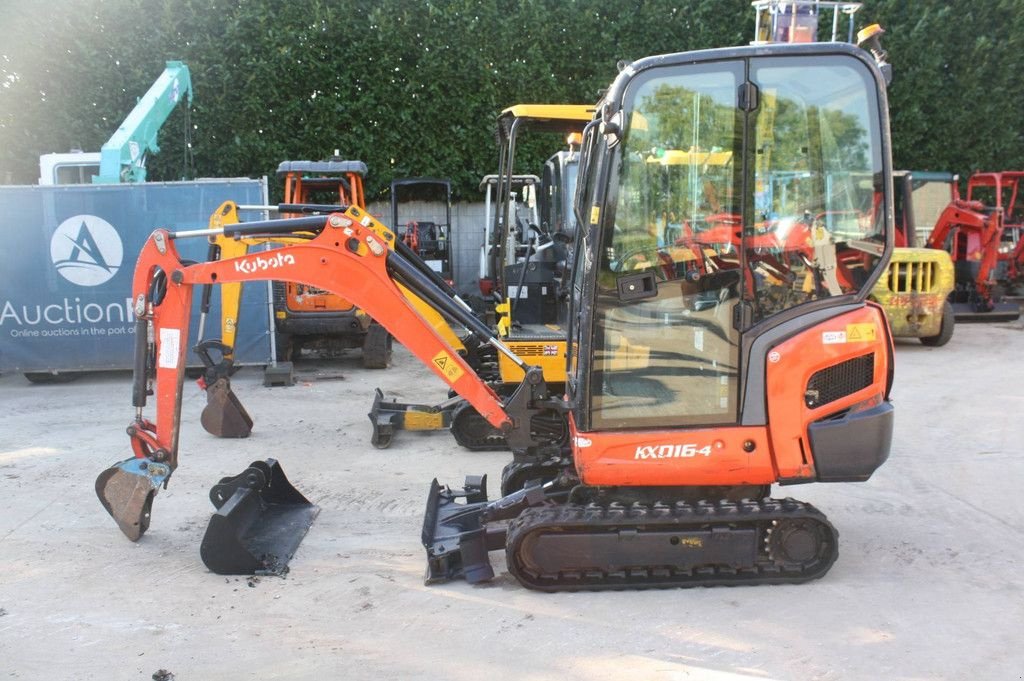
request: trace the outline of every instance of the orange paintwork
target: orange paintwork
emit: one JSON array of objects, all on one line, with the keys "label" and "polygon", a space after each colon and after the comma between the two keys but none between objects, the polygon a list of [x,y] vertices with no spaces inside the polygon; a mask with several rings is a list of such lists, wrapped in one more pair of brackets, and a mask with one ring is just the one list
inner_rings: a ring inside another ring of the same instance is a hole
[{"label": "orange paintwork", "polygon": [[[593,432],[580,434],[574,420],[570,418],[573,454],[578,474],[583,483],[591,485],[653,486],[664,485],[750,485],[769,484],[775,480],[767,429],[763,427],[718,427],[656,431]],[[751,440],[755,446],[751,453],[744,451],[743,444]]]},{"label": "orange paintwork", "polygon": [[[353,311],[356,306],[346,298],[325,290],[288,281],[285,285],[285,302],[288,312],[304,314],[313,313],[341,313]],[[355,172],[349,172],[337,178],[337,201],[340,206],[356,206],[365,210],[365,203],[362,176]],[[285,179],[284,203],[295,203],[300,204],[309,202],[311,190],[304,185],[302,172],[288,172]],[[345,185],[346,180],[352,191],[346,192]]]},{"label": "orange paintwork", "polygon": [[[770,349],[766,363],[768,426],[727,426],[615,432],[579,432],[575,420],[570,418],[573,454],[579,476],[584,484],[634,486],[683,485],[763,485],[783,479],[814,479],[815,472],[807,434],[808,424],[870,399],[885,397],[892,352],[888,329],[883,310],[870,303],[863,308],[840,315],[804,331]],[[810,377],[817,371],[873,351],[875,355],[872,385],[815,409],[806,407],[804,394]],[[841,332],[848,339],[840,344],[838,335],[824,336]]]},{"label": "orange paintwork", "polygon": [[[885,397],[891,355],[891,341],[884,313],[877,305],[869,304],[863,308],[843,314],[804,331],[771,349],[766,366],[768,417],[778,479],[814,478],[814,463],[807,433],[808,424],[870,399]],[[805,390],[812,375],[823,369],[871,352],[875,354],[873,379],[868,387],[813,409],[806,407]],[[843,342],[837,341],[843,333],[847,339]]]}]

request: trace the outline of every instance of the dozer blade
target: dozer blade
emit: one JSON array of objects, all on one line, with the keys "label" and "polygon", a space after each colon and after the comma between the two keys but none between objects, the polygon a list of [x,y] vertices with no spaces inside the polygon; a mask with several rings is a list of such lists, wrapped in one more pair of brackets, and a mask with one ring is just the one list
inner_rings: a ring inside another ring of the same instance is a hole
[{"label": "dozer blade", "polygon": [[311,503],[290,483],[276,459],[254,462],[239,475],[224,478],[210,490],[210,499],[219,510],[211,517],[200,551],[203,562],[214,573],[225,575],[284,575],[288,570],[288,564],[319,512],[319,508]]},{"label": "dozer blade", "polygon": [[201,415],[201,424],[207,432],[217,437],[226,438],[244,438],[249,436],[254,422],[230,387],[230,380],[226,377],[221,377],[206,388],[207,398],[207,404]]},{"label": "dozer blade", "polygon": [[[545,494],[540,484],[531,485],[493,502],[487,501],[486,476],[467,476],[463,491],[441,486],[435,478],[430,488],[421,539],[427,554],[426,585],[462,578],[471,584],[489,580],[494,577],[494,571],[489,561],[488,552],[504,548],[508,528],[506,523],[496,522],[515,518],[526,508],[544,503]],[[457,502],[462,497],[465,503]]]},{"label": "dozer blade", "polygon": [[[486,581],[494,577],[494,571],[489,561],[485,527],[482,520],[482,514],[487,505],[486,476],[475,478],[467,477],[465,490],[459,492],[443,487],[434,478],[429,493],[422,534],[422,542],[427,552],[427,566],[425,584],[439,583],[462,577],[470,583]],[[465,496],[467,503],[458,505],[455,501],[458,496]],[[503,536],[498,543],[503,546]]]},{"label": "dozer blade", "polygon": [[438,405],[426,405],[401,403],[396,400],[385,400],[382,391],[377,387],[373,404],[368,415],[373,428],[371,443],[375,448],[382,449],[389,447],[397,430],[422,431],[435,431],[447,429],[451,426],[453,408],[460,401],[450,399]]},{"label": "dozer blade", "polygon": [[132,458],[114,465],[104,471],[97,477],[95,485],[96,492],[103,506],[113,518],[123,533],[132,541],[138,541],[148,528],[153,500],[160,486],[165,483],[171,472],[170,467],[165,464],[155,462],[147,458]]},{"label": "dozer blade", "polygon": [[980,311],[973,305],[969,303],[952,303],[956,322],[999,322],[1014,321],[1020,318],[1021,308],[1016,302],[1000,302],[994,304],[991,310]]}]

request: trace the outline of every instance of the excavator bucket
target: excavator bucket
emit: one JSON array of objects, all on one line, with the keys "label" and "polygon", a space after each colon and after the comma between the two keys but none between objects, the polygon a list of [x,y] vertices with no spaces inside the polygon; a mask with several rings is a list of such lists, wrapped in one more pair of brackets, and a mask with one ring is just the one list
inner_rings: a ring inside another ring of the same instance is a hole
[{"label": "excavator bucket", "polygon": [[155,462],[147,458],[132,458],[116,464],[103,471],[96,479],[95,488],[102,505],[113,518],[123,533],[132,541],[138,541],[149,527],[152,502],[159,488],[167,479],[171,472],[170,467],[165,464]]},{"label": "excavator bucket", "polygon": [[254,462],[239,475],[224,478],[210,490],[210,499],[218,509],[211,519],[200,548],[202,560],[212,572],[224,575],[284,575],[288,570],[288,564],[319,512],[319,508],[311,503],[290,483],[276,459]]},{"label": "excavator bucket", "polygon": [[207,405],[203,410],[200,418],[202,426],[208,433],[221,438],[244,438],[249,436],[254,422],[230,387],[230,379],[226,377],[221,377],[206,387],[207,399]]},{"label": "excavator bucket", "polygon": [[[207,394],[207,405],[200,416],[201,424],[208,433],[221,438],[244,438],[249,436],[253,425],[253,421],[231,388],[230,377],[234,367],[231,357],[232,347],[217,340],[207,340],[199,343],[193,349],[201,359],[205,368],[203,378],[199,380],[199,385],[204,388]],[[214,362],[210,354],[211,349],[217,351],[222,355],[220,361]]]}]

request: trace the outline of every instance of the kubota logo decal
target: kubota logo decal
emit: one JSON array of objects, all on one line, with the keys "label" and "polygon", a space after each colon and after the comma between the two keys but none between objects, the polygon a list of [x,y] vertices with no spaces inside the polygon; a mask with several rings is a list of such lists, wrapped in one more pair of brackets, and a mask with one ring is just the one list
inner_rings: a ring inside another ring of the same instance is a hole
[{"label": "kubota logo decal", "polygon": [[709,457],[712,449],[710,445],[698,448],[697,444],[688,444],[642,445],[636,447],[635,455],[635,459],[693,458],[699,455]]},{"label": "kubota logo decal", "polygon": [[236,260],[234,264],[236,271],[241,273],[252,274],[258,272],[282,267],[295,264],[295,257],[289,254],[278,254],[265,258],[261,256],[257,256],[245,259]]},{"label": "kubota logo decal", "polygon": [[82,286],[97,286],[109,281],[117,272],[122,262],[123,246],[117,231],[111,224],[96,216],[82,214],[68,218],[59,225],[51,237],[50,249],[51,259],[57,270],[69,282]]}]

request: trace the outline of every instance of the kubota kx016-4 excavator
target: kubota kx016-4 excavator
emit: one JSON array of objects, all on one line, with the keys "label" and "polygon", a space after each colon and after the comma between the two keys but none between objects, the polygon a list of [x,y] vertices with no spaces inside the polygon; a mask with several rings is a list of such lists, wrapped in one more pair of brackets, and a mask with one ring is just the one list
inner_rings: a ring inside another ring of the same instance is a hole
[{"label": "kubota kx016-4 excavator", "polygon": [[[837,557],[837,532],[821,513],[806,503],[769,498],[770,485],[865,480],[888,458],[892,429],[892,345],[883,311],[866,299],[893,249],[892,175],[884,74],[866,51],[840,43],[742,46],[646,58],[626,66],[608,90],[584,136],[576,211],[579,222],[572,279],[567,384],[563,395],[549,394],[539,369],[526,366],[485,326],[424,279],[370,229],[373,219],[355,207],[344,213],[232,226],[230,234],[312,234],[308,242],[244,257],[191,265],[181,262],[174,241],[209,233],[155,231],[140,255],[133,286],[138,340],[133,401],[138,411],[129,431],[135,456],[101,473],[96,492],[124,532],[135,540],[147,529],[153,497],[178,464],[178,426],[190,304],[196,285],[283,278],[338,292],[365,309],[506,437],[514,456],[503,476],[503,498],[488,502],[485,479],[469,478],[464,491],[431,484],[422,537],[428,556],[428,583],[460,577],[476,582],[493,576],[487,551],[505,548],[509,570],[528,588],[551,590],[800,582],[823,576]],[[523,381],[511,395],[499,398],[413,309],[397,284],[402,283],[524,368]],[[259,462],[248,473],[221,481],[211,497],[229,519],[248,498],[270,497],[287,507],[294,489],[281,481],[273,466]],[[248,503],[246,525],[304,534],[308,522],[290,525],[268,504]],[[563,413],[571,432],[567,446],[554,445],[530,427],[531,416]],[[228,532],[203,542],[208,566],[244,540],[240,521]],[[768,178],[780,173],[800,173],[801,181],[779,196],[758,195]],[[664,244],[650,226],[662,215],[674,222],[675,241]],[[670,174],[650,158],[688,153],[688,173],[675,163]],[[248,542],[257,566],[281,549]],[[699,151],[729,151],[731,163],[703,164]],[[155,380],[156,422],[143,417],[148,386]]]}]

